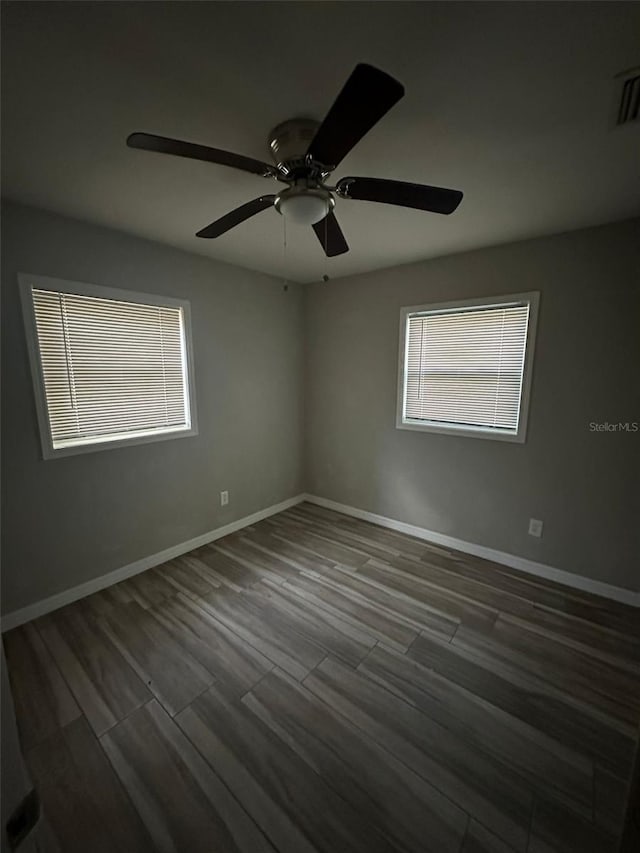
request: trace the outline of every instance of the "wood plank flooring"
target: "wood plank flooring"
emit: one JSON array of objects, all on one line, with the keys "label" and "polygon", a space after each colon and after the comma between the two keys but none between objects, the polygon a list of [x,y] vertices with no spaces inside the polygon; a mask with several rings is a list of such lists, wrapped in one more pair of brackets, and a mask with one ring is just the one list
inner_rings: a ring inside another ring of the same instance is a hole
[{"label": "wood plank flooring", "polygon": [[616,853],[640,718],[640,615],[638,611],[308,504],[301,505],[93,595],[3,635],[23,750],[42,801],[48,824],[37,840],[41,851],[287,853]]}]

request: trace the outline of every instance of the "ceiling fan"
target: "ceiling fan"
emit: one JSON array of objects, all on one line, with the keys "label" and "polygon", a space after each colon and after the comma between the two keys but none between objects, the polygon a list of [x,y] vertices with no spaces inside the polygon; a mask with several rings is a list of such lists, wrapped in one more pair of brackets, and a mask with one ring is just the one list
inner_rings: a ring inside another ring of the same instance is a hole
[{"label": "ceiling fan", "polygon": [[367,64],[357,64],[322,123],[309,119],[292,119],[277,126],[268,136],[274,165],[223,150],[150,134],[134,132],[126,139],[129,147],[201,160],[231,167],[285,183],[287,187],[276,194],[263,195],[244,204],[197,232],[199,238],[214,238],[271,206],[291,221],[312,226],[327,256],[332,257],[348,251],[348,246],[334,213],[335,198],[379,202],[448,215],[457,208],[464,194],[460,191],[412,183],[368,177],[343,177],[332,187],[325,182],[349,152],[404,95],[404,87],[388,74]]}]

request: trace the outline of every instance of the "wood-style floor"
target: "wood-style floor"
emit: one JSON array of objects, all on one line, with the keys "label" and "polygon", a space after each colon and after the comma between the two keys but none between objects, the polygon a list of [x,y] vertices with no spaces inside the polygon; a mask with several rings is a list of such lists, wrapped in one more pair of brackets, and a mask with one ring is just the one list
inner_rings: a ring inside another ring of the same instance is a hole
[{"label": "wood-style floor", "polygon": [[9,632],[4,638],[23,749],[49,821],[39,832],[41,850],[197,853],[425,853],[612,853],[617,849],[640,714],[640,623],[635,610],[307,504],[303,504]]}]

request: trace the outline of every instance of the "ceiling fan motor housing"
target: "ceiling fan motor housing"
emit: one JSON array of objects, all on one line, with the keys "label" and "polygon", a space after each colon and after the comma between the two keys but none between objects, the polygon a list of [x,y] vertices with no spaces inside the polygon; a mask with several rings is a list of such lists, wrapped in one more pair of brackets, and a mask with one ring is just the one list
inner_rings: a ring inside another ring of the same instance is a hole
[{"label": "ceiling fan motor housing", "polygon": [[306,154],[319,126],[319,122],[306,118],[296,118],[282,123],[272,130],[267,140],[276,166],[280,166],[296,161],[305,162]]}]

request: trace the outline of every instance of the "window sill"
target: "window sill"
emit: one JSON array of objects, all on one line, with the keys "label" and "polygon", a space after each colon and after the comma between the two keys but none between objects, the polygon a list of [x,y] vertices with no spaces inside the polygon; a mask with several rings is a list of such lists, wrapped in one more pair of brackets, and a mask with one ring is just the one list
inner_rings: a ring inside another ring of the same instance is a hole
[{"label": "window sill", "polygon": [[142,434],[120,438],[108,437],[97,439],[93,439],[81,444],[70,444],[54,447],[50,443],[43,448],[43,459],[50,459],[119,448],[168,440],[191,437],[199,434],[196,425],[189,428]]},{"label": "window sill", "polygon": [[398,429],[402,429],[447,435],[503,441],[513,443],[524,443],[526,438],[524,427],[517,432],[503,431],[488,427],[478,427],[432,422],[426,422],[414,420],[402,419],[395,424]]}]

